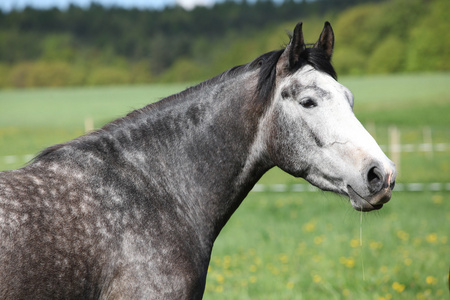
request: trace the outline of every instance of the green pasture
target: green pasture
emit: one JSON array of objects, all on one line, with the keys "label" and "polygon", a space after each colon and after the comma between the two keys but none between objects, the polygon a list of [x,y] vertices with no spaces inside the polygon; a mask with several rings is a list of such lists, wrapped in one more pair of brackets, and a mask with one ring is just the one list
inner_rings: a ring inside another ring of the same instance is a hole
[{"label": "green pasture", "polygon": [[[353,210],[345,198],[322,192],[252,192],[233,216],[217,240],[212,256],[205,295],[207,299],[449,299],[448,274],[450,263],[450,243],[448,234],[450,230],[450,192],[442,190],[437,192],[395,192],[391,201],[381,211],[362,214]],[[355,94],[355,114],[381,145],[385,145],[389,156],[389,128],[396,126],[401,132],[401,144],[408,144],[418,149],[427,139],[430,132],[433,144],[447,145],[447,149],[430,152],[415,151],[401,153],[399,183],[450,183],[450,73],[427,74],[338,78]],[[0,171],[22,167],[30,157],[46,147],[72,139],[84,133],[85,118],[92,118],[96,128],[135,109],[182,90],[190,84],[167,85],[14,90],[0,90]],[[294,178],[274,168],[260,180],[261,185],[305,183],[300,179]]]},{"label": "green pasture", "polygon": [[205,299],[309,299],[353,299],[357,300],[412,299],[449,299],[448,280],[450,244],[449,237],[450,211],[450,193],[419,193],[395,192],[391,201],[380,212],[362,214],[353,210],[346,199],[326,193],[257,193],[253,192],[247,198],[228,223],[215,243],[207,280]]}]

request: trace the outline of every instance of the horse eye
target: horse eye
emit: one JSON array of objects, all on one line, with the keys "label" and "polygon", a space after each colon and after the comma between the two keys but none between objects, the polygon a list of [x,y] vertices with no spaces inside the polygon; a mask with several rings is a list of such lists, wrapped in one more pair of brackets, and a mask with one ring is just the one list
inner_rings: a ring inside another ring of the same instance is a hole
[{"label": "horse eye", "polygon": [[307,108],[312,108],[317,106],[317,104],[313,99],[309,98],[302,100],[300,103],[302,107]]}]

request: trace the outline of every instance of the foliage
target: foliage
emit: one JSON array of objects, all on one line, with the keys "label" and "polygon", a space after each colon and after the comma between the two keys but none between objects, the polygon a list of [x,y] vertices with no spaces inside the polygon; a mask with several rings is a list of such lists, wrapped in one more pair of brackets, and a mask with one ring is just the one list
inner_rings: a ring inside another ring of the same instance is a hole
[{"label": "foliage", "polygon": [[393,36],[383,40],[378,46],[371,54],[368,61],[367,66],[367,71],[370,73],[393,73],[398,72],[404,69],[404,58],[405,48],[403,43],[396,37]]},{"label": "foliage", "polygon": [[388,1],[366,0],[329,0],[301,1],[287,0],[278,5],[273,1],[261,0],[254,2],[243,0],[220,2],[211,7],[197,7],[189,12],[178,6],[167,7],[162,11],[110,8],[94,4],[85,9],[72,5],[66,12],[57,9],[39,10],[30,8],[0,14],[0,87],[70,86],[79,85],[120,84],[178,81],[195,81],[211,77],[235,65],[245,63],[265,52],[277,49],[287,42],[286,29],[292,29],[296,22],[303,21],[307,41],[314,42],[326,19],[330,20],[336,33],[335,67],[340,75],[351,74],[433,71],[450,70],[449,33],[447,29],[446,14],[450,3],[446,0],[396,0]]}]

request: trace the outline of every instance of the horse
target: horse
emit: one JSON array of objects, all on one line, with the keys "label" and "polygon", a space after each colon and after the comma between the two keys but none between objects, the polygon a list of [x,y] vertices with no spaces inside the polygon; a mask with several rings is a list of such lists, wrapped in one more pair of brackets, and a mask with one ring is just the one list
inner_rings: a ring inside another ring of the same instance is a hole
[{"label": "horse", "polygon": [[348,197],[352,206],[359,211],[377,210],[390,200],[396,177],[395,167],[353,114],[353,94],[337,81],[337,75],[331,63],[335,34],[327,21],[316,43],[305,45],[301,22],[296,25],[288,44],[281,49],[263,54],[247,64],[235,67],[211,79],[135,111],[106,125],[100,129],[64,143],[46,148],[22,169],[0,172],[0,299],[201,299],[204,293],[207,271],[214,242],[227,221],[264,173],[276,166],[296,177],[302,177],[318,188]]}]

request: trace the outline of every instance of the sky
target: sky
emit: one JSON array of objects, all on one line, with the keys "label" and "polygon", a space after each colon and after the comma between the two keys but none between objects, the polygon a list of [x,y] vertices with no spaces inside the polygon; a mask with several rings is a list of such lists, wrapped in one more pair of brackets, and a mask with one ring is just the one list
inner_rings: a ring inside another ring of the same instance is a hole
[{"label": "sky", "polygon": [[155,9],[159,9],[169,5],[177,4],[187,9],[191,9],[197,5],[210,5],[221,0],[93,0],[95,1],[89,0],[0,0],[0,10],[7,12],[14,10],[20,10],[28,6],[41,9],[56,7],[60,9],[67,9],[71,3],[82,7],[88,7],[91,2],[99,3],[105,6],[116,6],[128,8]]}]

